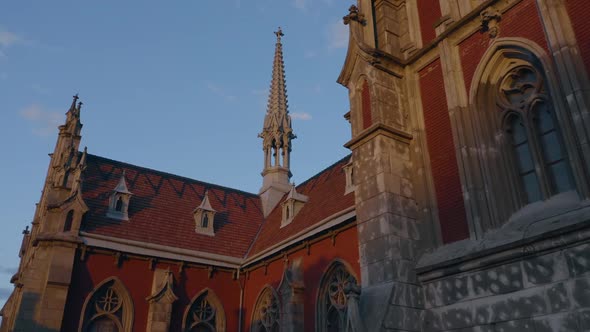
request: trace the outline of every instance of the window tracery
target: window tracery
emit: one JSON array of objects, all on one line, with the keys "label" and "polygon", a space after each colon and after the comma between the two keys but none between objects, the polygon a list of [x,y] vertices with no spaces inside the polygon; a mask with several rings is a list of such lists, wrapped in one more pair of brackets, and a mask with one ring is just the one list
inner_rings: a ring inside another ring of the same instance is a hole
[{"label": "window tracery", "polygon": [[126,332],[131,331],[133,312],[133,308],[131,300],[128,294],[122,285],[116,279],[112,279],[105,282],[96,289],[88,298],[84,306],[84,313],[80,327],[80,331],[99,332]]},{"label": "window tracery", "polygon": [[221,303],[212,292],[213,291],[207,289],[200,293],[192,302],[185,315],[184,322],[184,331],[189,332],[221,332],[225,331],[225,315]]},{"label": "window tracery", "polygon": [[320,288],[318,303],[317,324],[319,331],[345,331],[347,320],[347,309],[348,301],[345,291],[351,282],[356,284],[356,280],[343,263],[339,262],[335,262],[332,266],[326,273],[323,278]]},{"label": "window tracery", "polygon": [[266,287],[259,296],[253,313],[254,316],[252,320],[252,331],[259,332],[276,332],[280,331],[280,309],[278,298],[274,291],[270,287]]},{"label": "window tracery", "polygon": [[520,184],[519,197],[520,205],[524,205],[548,198],[553,195],[573,189],[569,165],[565,156],[562,139],[555,123],[555,113],[541,74],[534,67],[526,65],[519,65],[509,70],[500,81],[498,93],[498,104],[504,114],[506,133],[512,148],[512,158]]}]

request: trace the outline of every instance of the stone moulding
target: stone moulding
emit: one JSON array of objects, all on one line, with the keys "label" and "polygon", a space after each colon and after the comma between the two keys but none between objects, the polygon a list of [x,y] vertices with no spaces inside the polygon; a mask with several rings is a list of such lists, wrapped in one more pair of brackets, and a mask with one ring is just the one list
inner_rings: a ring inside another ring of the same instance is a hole
[{"label": "stone moulding", "polygon": [[426,282],[443,277],[476,269],[480,269],[485,266],[497,265],[539,253],[569,246],[580,242],[590,242],[590,206],[576,211],[571,212],[564,215],[539,221],[534,221],[525,226],[523,230],[504,228],[481,240],[465,240],[453,243],[440,248],[434,253],[426,254],[419,260],[416,270],[421,282]]}]

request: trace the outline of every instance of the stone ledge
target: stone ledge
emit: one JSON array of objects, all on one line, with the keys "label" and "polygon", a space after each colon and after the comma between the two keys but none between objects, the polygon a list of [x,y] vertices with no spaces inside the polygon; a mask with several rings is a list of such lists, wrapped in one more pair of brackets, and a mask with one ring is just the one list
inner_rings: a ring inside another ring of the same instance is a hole
[{"label": "stone ledge", "polygon": [[481,240],[468,239],[453,243],[436,249],[432,252],[423,255],[418,262],[416,270],[421,281],[427,281],[450,275],[484,267],[520,258],[559,247],[563,247],[578,242],[590,240],[590,207],[586,201],[580,203],[578,208],[563,214],[539,220],[523,219],[509,222],[500,229],[488,232]]}]

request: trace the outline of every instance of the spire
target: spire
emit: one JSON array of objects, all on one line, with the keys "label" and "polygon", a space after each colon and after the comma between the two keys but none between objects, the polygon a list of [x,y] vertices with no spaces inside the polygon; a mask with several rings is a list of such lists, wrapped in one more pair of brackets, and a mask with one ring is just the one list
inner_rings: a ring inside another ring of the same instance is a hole
[{"label": "spire", "polygon": [[284,194],[288,192],[291,188],[289,181],[291,176],[290,165],[291,141],[296,137],[293,132],[291,125],[291,119],[289,115],[286,89],[284,65],[281,39],[284,35],[280,27],[275,33],[277,40],[276,40],[271,83],[266,115],[264,121],[263,130],[258,136],[263,139],[264,163],[263,174],[263,185],[260,192],[263,203],[264,216],[267,216],[280,200]]},{"label": "spire", "polygon": [[[280,166],[289,169],[289,155],[291,151],[291,140],[295,138],[291,125],[291,119],[289,115],[286,88],[284,66],[281,38],[284,35],[280,27],[275,33],[277,39],[274,56],[272,78],[266,116],[265,117],[262,133],[258,135],[263,139],[263,148],[266,152],[265,157],[265,169],[274,166]],[[273,162],[270,154],[268,150],[273,150],[271,154],[275,157]]]}]

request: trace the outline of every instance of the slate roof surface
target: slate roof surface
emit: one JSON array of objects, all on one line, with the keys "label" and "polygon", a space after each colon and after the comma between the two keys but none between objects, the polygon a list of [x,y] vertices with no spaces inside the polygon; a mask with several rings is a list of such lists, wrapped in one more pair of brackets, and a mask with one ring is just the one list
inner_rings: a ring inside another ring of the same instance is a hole
[{"label": "slate roof surface", "polygon": [[[297,191],[309,197],[309,200],[292,222],[281,229],[281,212],[280,203],[264,221],[260,199],[258,195],[104,158],[88,154],[82,189],[83,198],[89,208],[81,227],[81,231],[101,235],[228,256],[239,258],[243,258],[248,254],[253,255],[346,208],[354,205],[354,193],[344,195],[345,177],[342,167],[346,164],[350,157],[348,156],[298,186]],[[129,191],[133,194],[130,201],[128,221],[114,220],[106,216],[110,197],[119,180],[124,170]],[[209,236],[195,232],[194,209],[200,205],[207,189],[211,205],[217,212],[215,216],[215,236]]]}]

